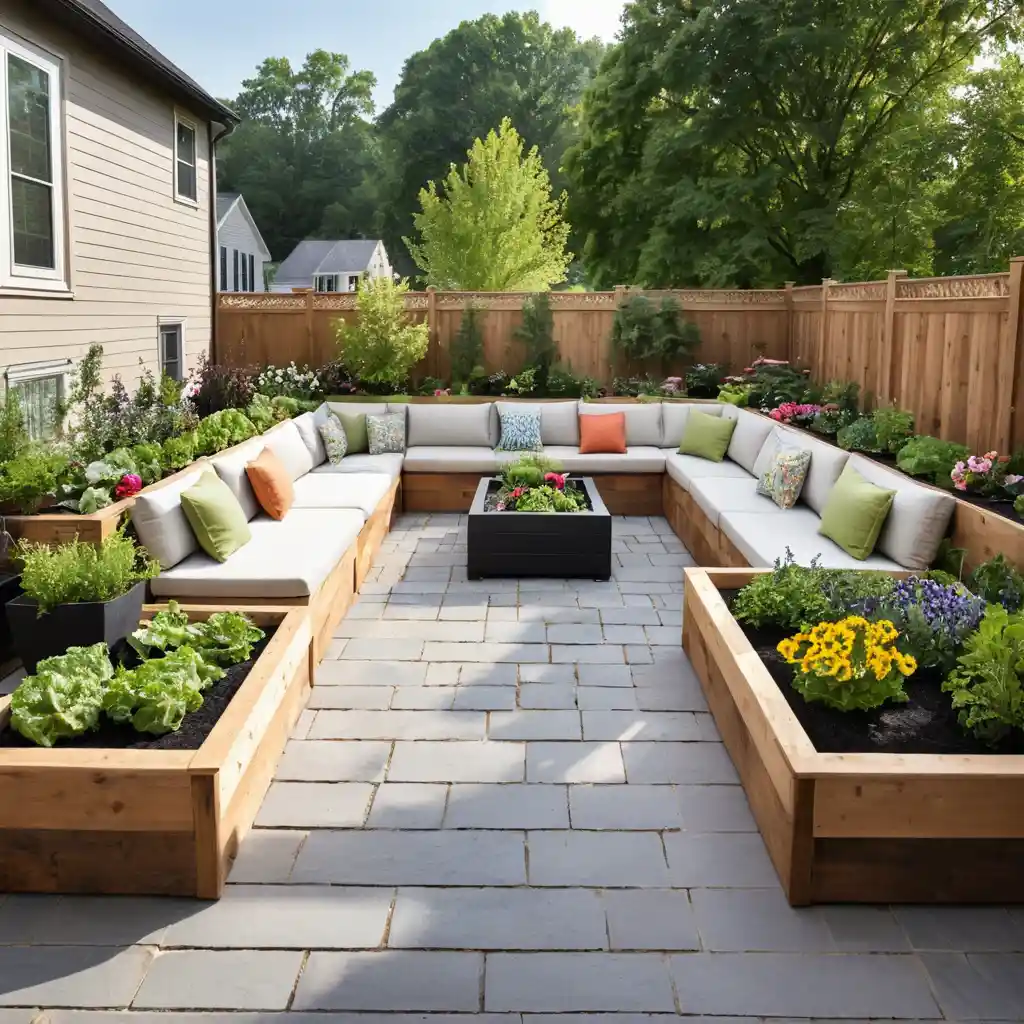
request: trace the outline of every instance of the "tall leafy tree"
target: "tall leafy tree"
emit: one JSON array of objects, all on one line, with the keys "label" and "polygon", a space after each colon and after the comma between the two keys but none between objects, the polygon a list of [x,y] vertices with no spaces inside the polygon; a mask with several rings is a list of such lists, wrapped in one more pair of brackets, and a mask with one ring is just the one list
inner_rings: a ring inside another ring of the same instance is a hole
[{"label": "tall leafy tree", "polygon": [[404,255],[399,241],[411,231],[419,193],[429,181],[442,179],[452,165],[461,163],[474,140],[482,137],[508,116],[530,148],[536,146],[558,192],[565,186],[560,171],[562,156],[576,135],[574,112],[605,51],[600,40],[582,41],[569,29],[556,30],[533,13],[509,13],[500,17],[488,14],[475,21],[467,21],[407,60],[392,103],[379,118],[382,154],[381,201],[386,210],[385,233],[391,255],[401,263]]},{"label": "tall leafy tree", "polygon": [[492,129],[483,140],[476,139],[461,170],[453,166],[443,184],[442,194],[432,180],[418,195],[422,210],[413,217],[419,241],[405,240],[428,285],[445,290],[488,291],[543,291],[564,280],[572,255],[566,251],[569,228],[563,218],[565,195],[552,199],[550,180],[536,146],[524,155],[524,142],[507,117],[496,131]]},{"label": "tall leafy tree", "polygon": [[311,237],[364,237],[379,231],[376,198],[372,185],[378,153],[372,122],[374,77],[369,71],[352,71],[347,56],[318,49],[296,71],[286,58],[267,58],[254,77],[243,82],[241,94],[231,103],[245,120],[220,146],[218,170],[220,189],[242,192],[274,257],[283,260],[300,240]]},{"label": "tall leafy tree", "polygon": [[895,129],[928,106],[929,98],[958,82],[987,41],[999,44],[1021,32],[1020,0],[694,0],[638,0],[627,7],[621,44],[609,54],[584,102],[583,138],[566,159],[573,187],[570,210],[575,226],[586,235],[585,256],[594,283],[749,285],[791,279],[811,283],[835,272],[837,232],[844,212]]}]

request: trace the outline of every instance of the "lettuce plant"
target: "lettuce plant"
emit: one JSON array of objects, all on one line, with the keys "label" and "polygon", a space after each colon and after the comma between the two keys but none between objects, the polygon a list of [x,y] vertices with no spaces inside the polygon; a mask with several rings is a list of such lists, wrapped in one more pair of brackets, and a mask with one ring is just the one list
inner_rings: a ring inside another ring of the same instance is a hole
[{"label": "lettuce plant", "polygon": [[212,614],[207,621],[190,623],[186,614],[175,601],[171,601],[167,609],[156,613],[151,621],[143,624],[128,639],[129,643],[144,660],[186,645],[201,653],[205,661],[215,665],[228,666],[246,661],[251,657],[252,649],[265,635],[247,616],[232,612],[220,612]]},{"label": "lettuce plant", "polygon": [[211,455],[255,436],[257,432],[255,425],[244,413],[237,409],[226,409],[212,414],[201,421],[196,431],[196,455]]},{"label": "lettuce plant", "polygon": [[899,451],[897,458],[897,466],[903,472],[911,476],[921,477],[948,489],[952,486],[950,475],[957,462],[965,458],[970,452],[966,446],[925,435],[918,435],[907,441]]},{"label": "lettuce plant", "polygon": [[160,465],[162,474],[167,475],[185,468],[193,463],[196,459],[197,434],[194,430],[169,439],[162,444],[160,451]]},{"label": "lettuce plant", "polygon": [[113,676],[113,669],[105,642],[88,647],[72,647],[65,654],[40,661],[34,675],[24,678],[11,697],[11,726],[21,735],[40,746],[51,747],[59,740],[73,738],[97,727],[103,700],[105,682]]}]

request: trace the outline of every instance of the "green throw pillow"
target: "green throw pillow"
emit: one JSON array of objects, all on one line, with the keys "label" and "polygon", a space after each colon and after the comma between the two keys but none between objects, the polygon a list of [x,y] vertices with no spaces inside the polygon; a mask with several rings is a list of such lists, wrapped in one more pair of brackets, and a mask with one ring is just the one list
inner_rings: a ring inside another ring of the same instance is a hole
[{"label": "green throw pillow", "polygon": [[181,505],[201,548],[211,557],[222,563],[252,538],[245,514],[238,500],[228,486],[212,471],[207,471],[197,483],[181,494]]},{"label": "green throw pillow", "polygon": [[722,462],[728,449],[737,421],[709,415],[692,409],[689,416],[679,450],[680,454],[688,454],[717,462]]},{"label": "green throw pillow", "polygon": [[347,438],[347,455],[369,452],[369,444],[366,420],[366,414],[362,413],[357,414],[341,412],[337,414],[340,420]]},{"label": "green throw pillow", "polygon": [[828,497],[822,516],[819,533],[833,541],[854,558],[864,560],[871,555],[897,492],[884,489],[868,481],[853,467],[847,464]]}]

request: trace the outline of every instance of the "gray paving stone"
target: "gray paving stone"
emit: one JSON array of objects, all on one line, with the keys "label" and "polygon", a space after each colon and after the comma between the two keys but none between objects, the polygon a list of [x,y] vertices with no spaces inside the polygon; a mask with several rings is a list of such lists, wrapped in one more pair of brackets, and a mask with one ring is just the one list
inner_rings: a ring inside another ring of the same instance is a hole
[{"label": "gray paving stone", "polygon": [[888,1017],[926,1019],[940,1016],[923,971],[913,957],[886,955],[825,955],[762,953],[754,954],[697,954],[671,957],[671,967],[682,1012],[750,1016],[817,1017]]},{"label": "gray paving stone", "polygon": [[925,953],[921,957],[937,999],[946,1017],[952,1020],[998,1020],[1021,1021],[1024,1004],[1024,956],[1017,954],[979,953]]},{"label": "gray paving stone", "polygon": [[[611,711],[582,711],[583,737],[589,741],[613,740],[636,741],[697,741],[700,735],[694,715],[687,712],[633,712]],[[319,728],[319,720],[314,729]]]},{"label": "gray paving stone", "polygon": [[819,908],[792,908],[780,889],[697,889],[691,891],[695,917],[705,949],[709,951],[748,952],[766,951],[783,952],[825,952],[834,948],[827,923]]},{"label": "gray paving stone", "polygon": [[474,1011],[479,1010],[483,956],[478,953],[388,950],[377,952],[349,953],[311,953],[298,985],[293,1006],[297,1010],[404,1011]]},{"label": "gray paving stone", "polygon": [[481,642],[484,638],[484,628],[481,622],[451,622],[412,620],[382,620],[375,621],[356,620],[346,628],[342,623],[335,635],[388,642],[376,645],[386,647],[394,640]]},{"label": "gray paving stone", "polygon": [[366,825],[367,828],[401,829],[436,829],[441,827],[447,796],[447,785],[432,783],[401,783],[389,782],[378,786]]},{"label": "gray paving stone", "polygon": [[846,952],[907,952],[910,948],[908,941],[889,907],[877,906],[836,906],[817,907],[827,925],[834,948]]},{"label": "gray paving stone", "polygon": [[253,829],[244,838],[229,875],[229,881],[233,883],[264,883],[287,882],[299,851],[309,833],[297,830],[281,830]]},{"label": "gray paving stone", "polygon": [[510,663],[549,662],[548,645],[536,643],[497,643],[465,644],[438,642],[428,642],[423,653],[424,660],[432,662],[448,661],[492,663]]},{"label": "gray paving stone", "polygon": [[575,668],[570,664],[527,664],[519,666],[519,677],[521,684],[574,685],[576,681]]},{"label": "gray paving stone", "polygon": [[454,663],[434,663],[427,666],[426,676],[422,683],[427,686],[453,687],[458,685],[459,677],[459,665]]},{"label": "gray paving stone", "polygon": [[583,1011],[651,1011],[674,1012],[675,1006],[670,979],[663,957],[653,954],[573,953],[494,953],[487,956],[484,1009],[492,1011],[539,1011],[560,1012]]},{"label": "gray paving stone", "polygon": [[0,948],[0,1006],[81,1007],[127,1007],[153,959],[152,950],[145,947],[34,946]]},{"label": "gray paving stone", "polygon": [[[656,685],[647,685],[656,677],[648,675],[635,679],[636,700],[638,708],[645,711],[691,711],[708,712],[708,706],[705,698],[699,687],[680,686],[677,680],[669,683],[660,682]],[[658,669],[657,664],[650,666],[635,666],[635,669]]]},{"label": "gray paving stone", "polygon": [[489,719],[488,737],[492,740],[581,740],[580,712],[573,710],[552,711],[528,710],[517,710],[510,712],[495,712],[490,714]]},{"label": "gray paving stone", "polygon": [[354,662],[350,661],[322,661],[316,671],[316,686],[348,685],[361,687],[372,686],[422,685],[426,676],[427,666],[423,663],[414,663],[371,661]]},{"label": "gray paving stone", "polygon": [[913,947],[918,950],[965,952],[1024,952],[1024,919],[1016,918],[1004,907],[951,907],[903,906],[894,908],[895,915]]},{"label": "gray paving stone", "polygon": [[636,689],[621,687],[605,687],[581,686],[577,688],[576,697],[578,707],[582,710],[638,710]]},{"label": "gray paving stone", "polygon": [[601,620],[606,625],[631,625],[635,626],[658,625],[660,620],[657,612],[649,604],[645,607],[639,607],[625,606],[621,608],[601,608]]},{"label": "gray paving stone", "polygon": [[583,608],[571,606],[535,605],[525,604],[519,608],[518,619],[522,622],[542,622],[548,624],[564,623],[569,624],[595,624],[600,622],[598,608]]},{"label": "gray paving stone", "polygon": [[622,647],[598,644],[594,645],[555,645],[551,647],[551,661],[555,663],[566,663],[598,665],[612,664],[619,665],[625,662]]},{"label": "gray paving stone", "polygon": [[757,825],[751,813],[742,787],[737,785],[685,785],[678,788],[677,792],[682,815],[682,827],[689,832],[757,832]]},{"label": "gray paving stone", "polygon": [[756,887],[773,887],[778,884],[777,877],[759,834],[755,833],[711,833],[705,834],[671,833],[664,836],[673,886],[690,888],[710,886]]},{"label": "gray paving stone", "polygon": [[517,621],[492,621],[487,623],[484,640],[489,643],[540,644],[546,644],[546,629],[543,623],[521,622]]},{"label": "gray paving stone", "polygon": [[292,740],[287,744],[275,776],[278,780],[289,781],[358,782],[382,782],[392,743],[384,741],[368,741]]},{"label": "gray paving stone", "polygon": [[388,948],[478,949],[483,950],[582,950],[607,948],[607,933],[604,910],[599,895],[588,889],[543,890],[535,889],[413,889],[399,889],[389,933]]},{"label": "gray paving stone", "polygon": [[526,749],[524,743],[498,742],[396,742],[388,773],[388,782],[522,782],[525,775]]},{"label": "gray paving stone", "polygon": [[440,606],[438,618],[442,621],[485,621],[487,617],[487,604],[481,604],[463,605],[446,601]]},{"label": "gray paving stone", "polygon": [[486,718],[483,713],[462,711],[321,711],[310,731],[311,739],[390,739],[403,740],[484,739]]},{"label": "gray paving stone", "polygon": [[315,719],[315,710],[307,709],[302,711],[291,734],[291,739],[296,740],[301,740],[305,739],[312,724]]},{"label": "gray paving stone", "polygon": [[514,688],[517,683],[517,665],[508,663],[498,664],[487,664],[471,663],[459,665],[459,686],[508,686]]},{"label": "gray paving stone", "polygon": [[393,894],[390,888],[345,888],[332,886],[252,885],[228,885],[219,902],[194,905],[189,917],[171,926],[162,944],[165,948],[186,947],[253,949],[258,948],[331,949],[374,948],[382,942]]},{"label": "gray paving stone", "polygon": [[380,830],[359,832],[317,831],[311,834],[300,852],[292,872],[294,883],[405,886],[436,885],[484,886],[525,884],[524,835],[519,832],[460,831],[410,832]]},{"label": "gray paving stone", "polygon": [[438,603],[426,604],[412,600],[420,595],[400,595],[405,599],[401,600],[391,599],[383,611],[382,619],[401,619],[434,620],[438,619],[440,608]]},{"label": "gray paving stone", "polygon": [[643,644],[647,642],[643,627],[636,625],[627,625],[605,624],[602,631],[605,642],[615,644]]},{"label": "gray paving stone", "polygon": [[654,833],[624,832],[536,831],[528,834],[530,885],[541,886],[649,887],[665,888],[671,885],[660,836]]},{"label": "gray paving stone", "polygon": [[606,912],[612,950],[700,950],[700,941],[692,908],[684,891],[649,889],[604,890],[602,896]]},{"label": "gray paving stone", "polygon": [[483,686],[471,685],[458,687],[455,693],[454,704],[455,710],[506,711],[514,711],[516,704],[516,692],[513,687],[505,686]]},{"label": "gray paving stone", "polygon": [[588,830],[648,830],[677,829],[683,826],[683,817],[674,787],[668,786],[630,784],[626,786],[618,785],[574,785],[569,788],[572,828]]},{"label": "gray paving stone", "polygon": [[583,687],[610,687],[633,688],[633,680],[629,666],[623,663],[607,665],[583,664],[578,665],[579,685]]},{"label": "gray paving stone", "polygon": [[528,782],[539,783],[625,783],[625,773],[618,743],[608,743],[532,742],[527,744],[526,759],[526,777]]},{"label": "gray paving stone", "polygon": [[286,1008],[303,962],[303,952],[236,950],[178,950],[164,953],[154,961],[133,1001],[133,1006],[144,1009],[197,1009],[282,1010]]},{"label": "gray paving stone", "polygon": [[399,687],[395,689],[390,705],[392,710],[452,710],[455,694],[455,687],[420,686],[418,687]]},{"label": "gray paving stone", "polygon": [[625,653],[625,661],[632,666],[653,664],[654,660],[653,649],[651,647],[643,645],[626,645],[623,649]]},{"label": "gray paving stone", "polygon": [[678,627],[681,631],[683,620],[682,609],[659,609],[658,616],[662,625]]},{"label": "gray paving stone", "polygon": [[681,623],[680,626],[645,626],[646,642],[652,645],[659,645],[681,647]]},{"label": "gray paving stone", "polygon": [[373,792],[373,786],[368,783],[356,783],[288,782],[273,782],[256,817],[255,824],[262,827],[288,827],[309,828],[360,827],[364,822]]},{"label": "gray paving stone", "polygon": [[568,829],[570,825],[566,787],[560,785],[520,784],[454,784],[450,790],[444,823],[446,828],[469,829]]},{"label": "gray paving stone", "polygon": [[349,641],[342,654],[342,660],[375,661],[419,661],[423,653],[424,641],[416,639],[391,639],[384,643],[376,639],[357,638]]},{"label": "gray paving stone", "polygon": [[[312,691],[308,708],[314,710],[328,709],[337,710],[385,710],[389,707],[394,694],[394,688],[383,686],[315,686]],[[306,735],[312,726],[311,720],[306,726]]]},{"label": "gray paving stone", "polygon": [[602,629],[597,625],[575,624],[553,624],[547,626],[547,642],[554,645],[598,645],[603,642]]},{"label": "gray paving stone", "polygon": [[623,742],[621,746],[628,782],[633,783],[739,783],[739,778],[722,743],[699,743]]},{"label": "gray paving stone", "polygon": [[545,710],[576,710],[576,687],[570,683],[563,684],[543,683],[522,683],[519,690],[519,706],[524,709]]}]

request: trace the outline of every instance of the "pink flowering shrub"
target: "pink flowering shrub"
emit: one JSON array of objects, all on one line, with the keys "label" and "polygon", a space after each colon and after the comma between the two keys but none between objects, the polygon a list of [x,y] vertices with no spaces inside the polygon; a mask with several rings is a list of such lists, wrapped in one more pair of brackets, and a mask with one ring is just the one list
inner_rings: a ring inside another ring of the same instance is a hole
[{"label": "pink flowering shrub", "polygon": [[783,402],[776,408],[769,411],[768,415],[778,422],[800,426],[809,426],[823,409],[819,404],[807,403]]},{"label": "pink flowering shrub", "polygon": [[950,477],[956,490],[966,493],[978,494],[987,497],[1013,497],[1018,491],[1022,476],[1006,473],[1006,466],[1009,461],[1009,456],[999,456],[995,450],[979,455],[971,455],[965,460],[958,461],[951,472]]}]

